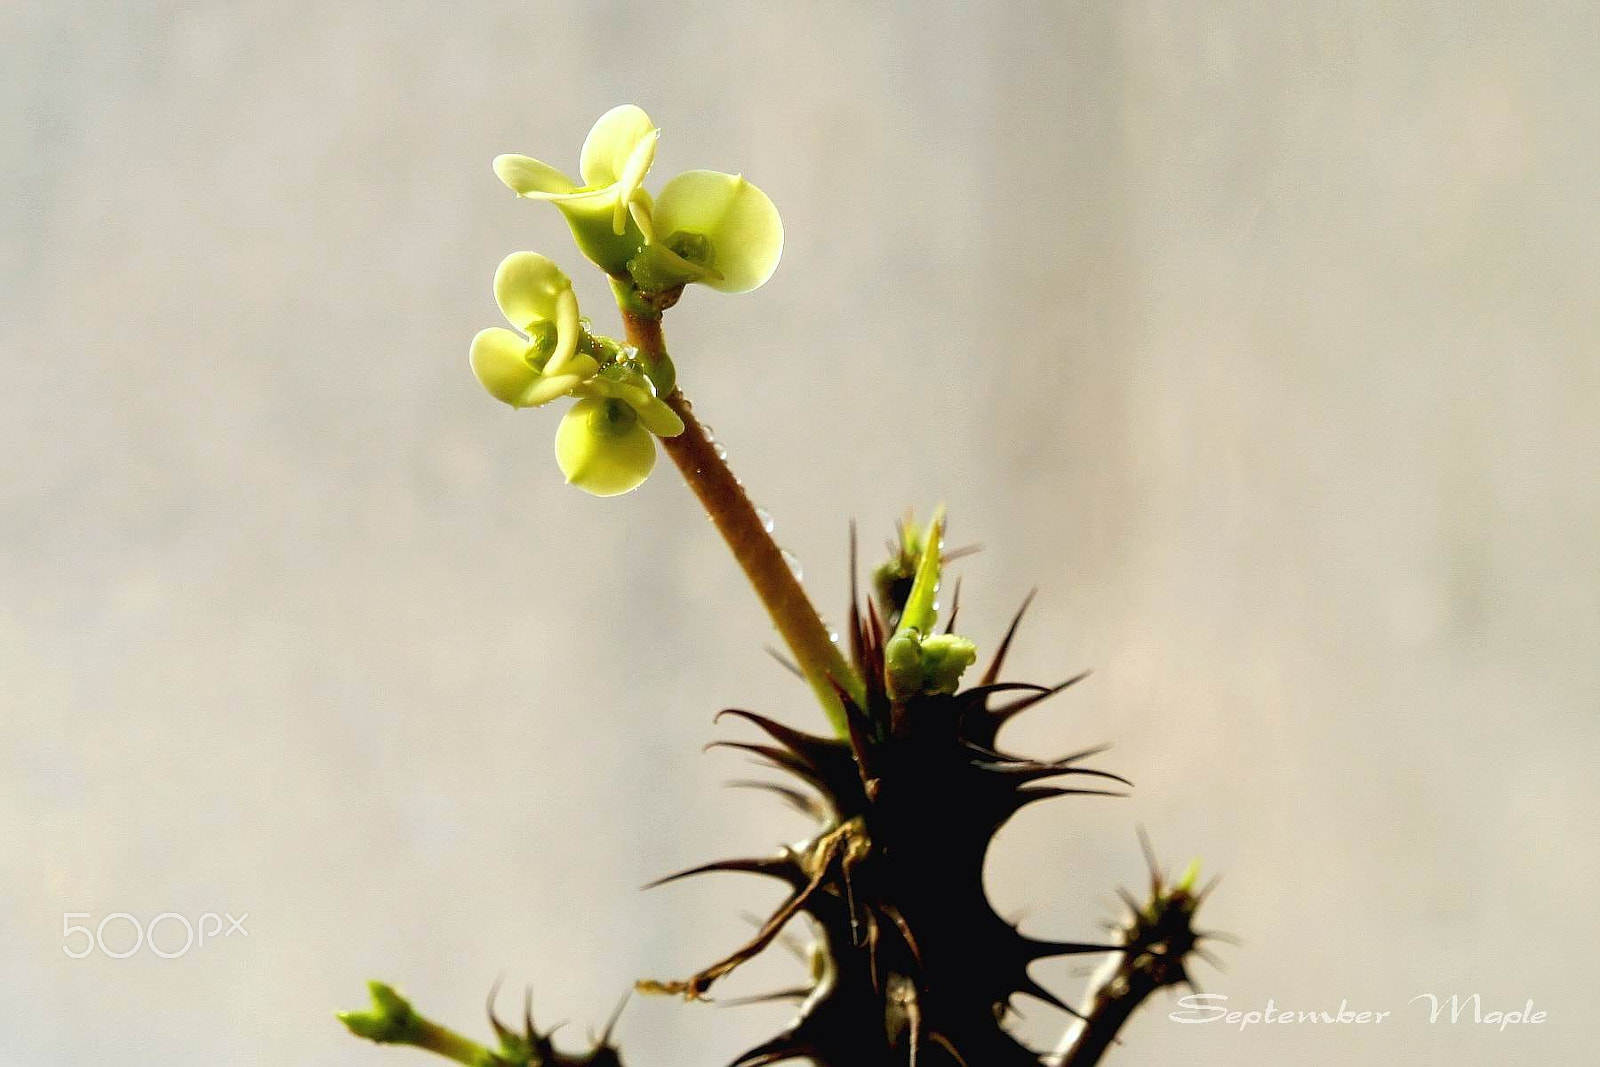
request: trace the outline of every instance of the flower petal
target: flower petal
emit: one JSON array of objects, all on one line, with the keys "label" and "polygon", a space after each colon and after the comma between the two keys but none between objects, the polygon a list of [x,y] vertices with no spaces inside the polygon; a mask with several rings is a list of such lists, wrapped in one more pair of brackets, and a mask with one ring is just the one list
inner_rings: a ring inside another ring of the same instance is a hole
[{"label": "flower petal", "polygon": [[504,153],[493,160],[493,169],[500,180],[520,196],[539,198],[550,198],[572,194],[578,187],[563,173],[557,169],[530,157]]},{"label": "flower petal", "polygon": [[654,140],[659,132],[645,112],[634,104],[617,106],[604,114],[595,124],[585,140],[580,156],[580,172],[587,187],[605,187],[616,183],[623,175],[632,157],[643,141],[650,140],[649,158],[643,164],[647,171],[654,152]]},{"label": "flower petal", "polygon": [[636,408],[641,424],[652,433],[661,437],[674,437],[684,432],[685,428],[684,422],[670,406],[659,398],[651,398],[647,403]]},{"label": "flower petal", "polygon": [[494,286],[496,301],[510,324],[526,331],[536,321],[556,321],[559,327],[558,309],[560,293],[571,292],[571,282],[554,262],[539,254],[525,251],[511,254],[503,260],[496,271]]},{"label": "flower petal", "polygon": [[525,390],[516,406],[529,407],[541,406],[569,393],[583,382],[582,376],[575,374],[562,374],[551,376],[541,376]]},{"label": "flower petal", "polygon": [[569,362],[575,354],[581,331],[578,303],[570,284],[557,293],[554,319],[557,329],[556,346],[544,368],[546,374],[558,374],[569,367]]},{"label": "flower petal", "polygon": [[539,381],[540,376],[527,361],[528,342],[519,335],[500,327],[483,329],[472,340],[470,352],[470,363],[475,376],[492,396],[512,406],[523,406],[523,399],[529,388]]},{"label": "flower petal", "polygon": [[558,463],[568,482],[596,496],[615,496],[632,490],[643,483],[657,461],[654,439],[638,420],[624,428],[607,423],[608,406],[616,401],[599,398],[580,399],[563,417],[555,439],[555,450]]},{"label": "flower petal", "polygon": [[668,182],[656,199],[652,216],[654,229],[663,244],[671,245],[676,234],[703,236],[710,244],[713,254],[708,266],[716,272],[703,283],[726,292],[745,292],[759,287],[771,276],[781,257],[784,231],[778,212],[766,194],[741,176],[703,170],[683,172]]},{"label": "flower petal", "polygon": [[646,192],[632,198],[628,205],[628,209],[646,244],[655,244],[655,235],[651,216],[652,204]]},{"label": "flower petal", "polygon": [[659,130],[652,130],[635,148],[626,161],[616,181],[617,198],[613,215],[613,233],[621,236],[625,231],[629,210],[641,187],[645,176],[653,163]]}]

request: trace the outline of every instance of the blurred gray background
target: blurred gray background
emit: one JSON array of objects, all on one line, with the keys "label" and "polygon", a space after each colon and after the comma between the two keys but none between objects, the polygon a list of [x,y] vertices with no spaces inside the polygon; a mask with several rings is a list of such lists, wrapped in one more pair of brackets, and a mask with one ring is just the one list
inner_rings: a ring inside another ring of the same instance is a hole
[{"label": "blurred gray background", "polygon": [[[1600,985],[1596,922],[1600,645],[1599,15],[1591,5],[1458,3],[782,4],[90,3],[7,0],[0,9],[0,1064],[420,1064],[422,1054],[357,1044],[330,1017],[382,975],[436,1016],[483,1037],[482,999],[497,974],[578,1040],[637,977],[683,975],[741,939],[774,890],[734,877],[639,894],[640,883],[679,866],[797,839],[807,827],[767,798],[719,787],[748,771],[732,754],[700,754],[718,707],[738,704],[818,726],[805,691],[763,655],[767,622],[670,465],[633,496],[602,502],[563,487],[550,455],[554,413],[508,411],[484,396],[465,366],[469,337],[499,320],[488,284],[503,254],[532,247],[567,265],[600,329],[617,328],[606,291],[550,210],[512,198],[488,169],[495,153],[521,151],[572,168],[591,121],[616,102],[639,102],[665,130],[653,182],[694,166],[743,171],[780,205],[789,243],[774,281],[752,296],[692,292],[667,323],[683,381],[829,612],[843,609],[847,520],[858,518],[873,545],[905,506],[950,505],[954,540],[986,546],[966,563],[965,629],[989,647],[1030,586],[1043,589],[1015,658],[1017,676],[1049,680],[1092,666],[1093,679],[1016,729],[1011,744],[1044,754],[1110,740],[1135,797],[1032,809],[1001,838],[990,868],[994,897],[1038,936],[1092,937],[1118,883],[1139,883],[1138,823],[1175,869],[1194,853],[1227,875],[1207,919],[1246,940],[1200,981],[1238,1007],[1393,1009],[1379,1028],[1178,1026],[1157,1003],[1131,1025],[1115,1064],[1560,1064],[1590,1057],[1586,992]],[[731,1010],[650,1000],[630,1006],[620,1028],[630,1065],[715,1065],[784,1023],[784,1006]],[[248,932],[178,957],[66,958],[61,914],[249,912]],[[1550,1012],[1540,1027],[1431,1026],[1410,998],[1425,991]],[[725,992],[788,984],[800,966],[779,952]],[[1049,1042],[1067,1020],[1030,1001],[1024,1032]],[[1082,970],[1060,962],[1040,976],[1075,997]]]}]

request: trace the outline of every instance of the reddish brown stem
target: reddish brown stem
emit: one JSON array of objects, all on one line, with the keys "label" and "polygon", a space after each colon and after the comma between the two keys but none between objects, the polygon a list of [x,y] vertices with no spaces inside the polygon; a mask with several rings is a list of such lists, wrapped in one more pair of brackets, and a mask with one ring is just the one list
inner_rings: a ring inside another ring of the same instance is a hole
[{"label": "reddish brown stem", "polygon": [[[761,517],[680,390],[675,388],[666,401],[686,424],[684,432],[661,442],[723,537],[821,703],[835,729],[842,735],[846,728],[837,688],[860,699],[862,683],[844,656]],[[648,366],[666,356],[660,318],[624,307],[623,314],[627,336]]]}]

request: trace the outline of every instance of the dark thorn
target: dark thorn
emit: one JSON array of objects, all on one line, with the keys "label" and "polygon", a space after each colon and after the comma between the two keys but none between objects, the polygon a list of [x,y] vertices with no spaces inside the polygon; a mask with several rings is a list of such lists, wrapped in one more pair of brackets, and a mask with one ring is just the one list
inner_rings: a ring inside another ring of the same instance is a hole
[{"label": "dark thorn", "polygon": [[503,1046],[507,1044],[509,1039],[517,1036],[500,1022],[495,1011],[497,998],[503,983],[504,975],[500,974],[493,982],[487,997],[486,1012],[492,1027]]},{"label": "dark thorn", "polygon": [[785,855],[777,857],[762,859],[733,859],[713,862],[676,872],[651,882],[641,888],[647,890],[657,888],[689,877],[711,873],[746,873],[772,877],[791,885],[804,881],[791,857]]},{"label": "dark thorn", "polygon": [[1237,936],[1221,932],[1194,930],[1194,935],[1197,940],[1205,940],[1216,941],[1234,947],[1243,947],[1244,941]]},{"label": "dark thorn", "polygon": [[1057,764],[1070,764],[1102,754],[1110,750],[1113,746],[1109,743],[1102,743],[1050,761]]},{"label": "dark thorn", "polygon": [[1068,796],[1096,796],[1126,798],[1131,794],[1109,790],[1083,789],[1043,786],[1027,786],[1016,791],[1017,802],[1016,806],[1019,810],[1022,806],[1044,800]]},{"label": "dark thorn", "polygon": [[869,624],[873,647],[879,648],[883,645],[885,637],[885,627],[883,618],[875,604],[869,602],[867,619]]},{"label": "dark thorn", "polygon": [[863,630],[860,608],[859,579],[858,535],[856,522],[852,518],[849,528],[849,607],[847,624],[849,631],[851,657],[858,670],[862,669],[864,654],[865,634]]},{"label": "dark thorn", "polygon": [[597,1048],[609,1047],[612,1036],[623,1012],[629,1002],[632,993],[631,989],[624,993],[605,1026],[596,1045]]},{"label": "dark thorn", "polygon": [[1112,772],[1057,763],[1038,763],[1008,762],[1004,763],[975,763],[977,768],[1029,782],[1058,776],[1079,775],[1111,780],[1130,788],[1134,785],[1125,778]]},{"label": "dark thorn", "polygon": [[1126,951],[1127,947],[1122,945],[1048,941],[1025,937],[1021,937],[1020,944],[1026,959],[1033,960],[1072,955],[1094,954]]},{"label": "dark thorn", "polygon": [[982,678],[982,684],[987,685],[994,683],[998,677],[1021,622],[1038,591],[1036,587],[1024,599],[1007,630]]},{"label": "dark thorn", "polygon": [[809,987],[799,987],[769,993],[722,1000],[718,1001],[718,1007],[735,1007],[750,1006],[765,1003],[788,1001],[803,1001],[813,990]]},{"label": "dark thorn", "polygon": [[[800,962],[809,964],[810,956],[805,945],[794,935],[785,933],[776,937],[774,942],[780,944],[794,956]],[[739,917],[758,931],[766,922],[765,918],[749,911],[740,911]]]},{"label": "dark thorn", "polygon": [[815,873],[800,879],[796,888],[771,916],[752,939],[732,953],[686,980],[666,982],[647,980],[635,983],[638,990],[654,993],[680,994],[689,1000],[705,1000],[705,994],[713,984],[764,951],[782,933],[784,926],[804,909],[808,901],[821,890],[833,863],[840,859],[844,840],[844,831],[841,827],[819,839]]},{"label": "dark thorn", "polygon": [[724,709],[715,716],[714,721],[720,722],[722,717],[731,716],[744,720],[756,726],[777,742],[812,766],[818,767],[830,757],[839,752],[839,746],[833,741],[786,726],[768,717],[740,709]]},{"label": "dark thorn", "polygon": [[1033,683],[1014,682],[996,683],[986,682],[980,685],[962,691],[959,695],[964,699],[980,699],[996,693],[1018,691],[1026,691],[1033,694],[1043,695],[1050,692],[1050,687]]},{"label": "dark thorn", "polygon": [[789,771],[806,781],[820,787],[825,785],[816,768],[787,749],[771,745],[729,741],[716,741],[703,746],[707,751],[720,748],[749,752],[769,760],[775,767]]},{"label": "dark thorn", "polygon": [[766,791],[778,796],[793,809],[806,816],[819,819],[825,817],[826,813],[816,799],[797,790],[775,783],[757,780],[735,780],[724,783],[729,787]]},{"label": "dark thorn", "polygon": [[872,774],[871,753],[871,742],[866,729],[872,725],[867,716],[866,710],[856,703],[842,687],[835,683],[834,688],[845,714],[848,739],[862,788],[870,795]]},{"label": "dark thorn", "polygon": [[1157,898],[1163,896],[1163,878],[1158,861],[1146,828],[1141,823],[1137,828],[1138,836],[1151,878],[1152,895]]},{"label": "dark thorn", "polygon": [[930,1039],[938,1044],[962,1067],[970,1067],[967,1061],[943,1034],[933,1030],[929,1035]]},{"label": "dark thorn", "polygon": [[1087,678],[1093,672],[1086,670],[1059,684],[996,709],[992,709],[990,713],[996,721],[997,728],[1005,722]]},{"label": "dark thorn", "polygon": [[974,543],[954,549],[942,552],[940,558],[941,566],[980,553],[984,547],[981,543]]},{"label": "dark thorn", "polygon": [[905,945],[911,953],[914,960],[920,965],[922,961],[920,947],[908,923],[899,909],[892,905],[885,904],[880,906],[895,925]]},{"label": "dark thorn", "polygon": [[1066,1003],[1029,977],[1024,977],[1022,984],[1018,988],[1017,992],[1031,996],[1073,1016],[1081,1020],[1088,1021],[1086,1016]]},{"label": "dark thorn", "polygon": [[765,1067],[769,1065],[795,1059],[806,1058],[822,1050],[798,1042],[788,1035],[784,1035],[748,1050],[732,1063],[728,1067]]}]

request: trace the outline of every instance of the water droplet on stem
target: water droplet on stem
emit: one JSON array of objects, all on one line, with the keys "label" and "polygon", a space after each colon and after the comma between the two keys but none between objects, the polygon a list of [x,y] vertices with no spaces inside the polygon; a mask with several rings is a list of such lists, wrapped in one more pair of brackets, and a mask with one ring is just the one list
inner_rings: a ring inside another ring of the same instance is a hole
[{"label": "water droplet on stem", "polygon": [[791,551],[786,548],[780,548],[780,554],[792,574],[797,582],[804,580],[802,567],[797,557]]}]

